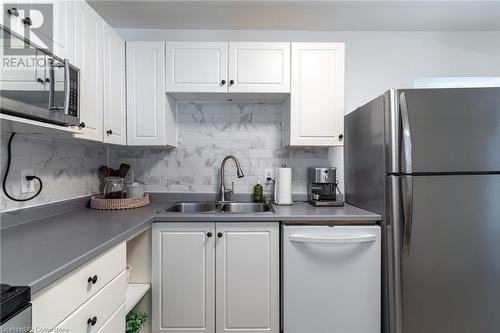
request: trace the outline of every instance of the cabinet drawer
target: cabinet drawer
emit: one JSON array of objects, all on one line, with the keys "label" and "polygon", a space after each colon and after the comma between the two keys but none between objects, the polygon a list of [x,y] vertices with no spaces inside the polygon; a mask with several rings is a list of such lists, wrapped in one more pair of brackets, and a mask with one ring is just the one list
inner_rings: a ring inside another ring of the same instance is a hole
[{"label": "cabinet drawer", "polygon": [[[124,271],[88,301],[57,326],[55,330],[57,332],[80,333],[80,332],[91,333],[98,332],[99,330],[120,306],[125,301],[126,289],[126,271]],[[92,324],[88,323],[93,319],[95,320]]]},{"label": "cabinet drawer", "polygon": [[99,330],[98,333],[118,333],[125,332],[125,324],[126,320],[125,319],[126,315],[125,310],[125,304],[122,304],[115,312],[102,326]]},{"label": "cabinet drawer", "polygon": [[[46,329],[53,328],[106,285],[126,268],[126,244],[124,242],[78,268],[42,290],[34,295],[32,300],[33,308],[33,327],[38,327]],[[95,283],[88,282],[88,279],[97,276]]]}]

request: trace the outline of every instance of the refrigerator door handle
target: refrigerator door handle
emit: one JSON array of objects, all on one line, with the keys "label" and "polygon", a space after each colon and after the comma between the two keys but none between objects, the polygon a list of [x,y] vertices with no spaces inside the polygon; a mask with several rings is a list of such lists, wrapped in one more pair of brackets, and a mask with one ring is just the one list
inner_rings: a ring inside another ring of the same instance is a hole
[{"label": "refrigerator door handle", "polygon": [[403,235],[402,248],[402,252],[405,257],[409,257],[410,250],[412,231],[413,207],[413,176],[403,176],[401,179],[401,186],[402,190],[401,193],[403,213],[403,220],[402,231]]},{"label": "refrigerator door handle", "polygon": [[403,161],[404,173],[408,174],[412,174],[412,151],[411,134],[410,130],[408,109],[407,104],[405,92],[402,92],[399,97],[400,111],[402,127],[402,143],[403,155],[402,153]]}]

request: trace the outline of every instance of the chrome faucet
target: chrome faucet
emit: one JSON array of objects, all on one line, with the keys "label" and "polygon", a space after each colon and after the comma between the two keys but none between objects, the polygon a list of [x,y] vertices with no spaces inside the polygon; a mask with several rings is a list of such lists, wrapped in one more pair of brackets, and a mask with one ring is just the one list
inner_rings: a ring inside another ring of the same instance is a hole
[{"label": "chrome faucet", "polygon": [[227,161],[227,160],[231,159],[235,162],[237,169],[237,174],[238,178],[240,178],[244,177],[244,176],[239,160],[233,155],[227,155],[223,160],[221,164],[221,176],[220,180],[219,199],[220,202],[226,201],[226,195],[229,196],[232,192],[233,194],[234,189],[226,189],[225,186],[225,165]]}]

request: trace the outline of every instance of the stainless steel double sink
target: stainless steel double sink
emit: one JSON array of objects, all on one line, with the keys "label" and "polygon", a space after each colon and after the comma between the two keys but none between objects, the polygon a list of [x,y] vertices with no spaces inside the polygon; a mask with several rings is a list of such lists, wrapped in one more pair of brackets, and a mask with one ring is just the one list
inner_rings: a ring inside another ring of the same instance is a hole
[{"label": "stainless steel double sink", "polygon": [[241,214],[256,213],[267,213],[271,214],[275,212],[271,204],[264,203],[242,202],[178,202],[158,212],[161,213],[167,213],[171,212],[188,214],[207,213],[237,213]]}]

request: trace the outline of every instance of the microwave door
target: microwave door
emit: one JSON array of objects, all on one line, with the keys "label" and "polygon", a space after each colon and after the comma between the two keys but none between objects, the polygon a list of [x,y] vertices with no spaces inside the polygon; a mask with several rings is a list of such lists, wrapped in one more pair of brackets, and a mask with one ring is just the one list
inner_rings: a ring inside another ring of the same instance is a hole
[{"label": "microwave door", "polygon": [[52,58],[48,63],[49,69],[49,110],[63,112],[67,115],[67,110],[68,100],[67,96],[69,92],[67,76],[69,72],[66,65],[67,61],[61,62],[57,60]]}]

